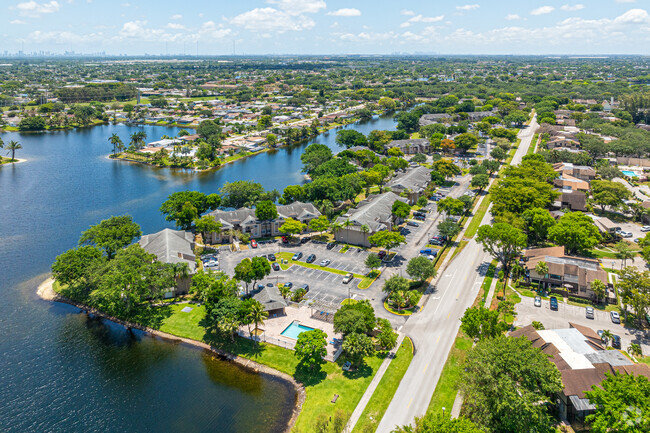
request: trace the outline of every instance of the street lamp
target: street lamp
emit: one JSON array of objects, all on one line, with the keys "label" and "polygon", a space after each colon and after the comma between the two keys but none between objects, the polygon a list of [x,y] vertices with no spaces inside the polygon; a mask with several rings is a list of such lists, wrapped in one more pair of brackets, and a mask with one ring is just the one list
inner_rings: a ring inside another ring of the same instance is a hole
[{"label": "street lamp", "polygon": [[447,408],[443,407],[442,406],[443,417],[444,419],[445,413],[445,409]]}]

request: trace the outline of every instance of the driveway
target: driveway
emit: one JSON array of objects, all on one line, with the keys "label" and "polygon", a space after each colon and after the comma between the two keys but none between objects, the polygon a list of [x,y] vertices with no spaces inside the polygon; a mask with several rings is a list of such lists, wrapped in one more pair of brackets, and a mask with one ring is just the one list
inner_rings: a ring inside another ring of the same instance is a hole
[{"label": "driveway", "polygon": [[595,310],[595,319],[586,319],[585,308],[566,304],[560,301],[558,311],[551,310],[547,300],[542,300],[542,307],[534,307],[534,298],[522,297],[522,302],[516,306],[517,316],[514,322],[515,326],[526,326],[535,321],[541,322],[546,329],[568,328],[570,322],[589,327],[595,331],[600,330],[609,330],[614,334],[620,336],[622,341],[621,349],[626,350],[631,343],[641,344],[644,355],[650,355],[650,333],[632,328],[628,328],[621,324],[615,324],[610,320],[609,312]]}]

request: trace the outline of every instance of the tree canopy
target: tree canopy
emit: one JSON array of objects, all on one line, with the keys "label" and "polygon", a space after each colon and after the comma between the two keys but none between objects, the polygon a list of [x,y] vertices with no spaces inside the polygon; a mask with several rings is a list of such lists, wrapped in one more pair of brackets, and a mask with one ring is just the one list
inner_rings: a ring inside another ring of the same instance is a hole
[{"label": "tree canopy", "polygon": [[115,253],[122,248],[132,243],[134,239],[140,237],[142,233],[138,224],[133,221],[131,215],[124,215],[122,216],[114,216],[108,219],[102,221],[98,224],[92,226],[83,232],[79,240],[79,245],[86,245],[91,244],[103,249],[109,259],[112,259]]},{"label": "tree canopy", "polygon": [[174,221],[177,227],[187,230],[191,228],[192,222],[198,218],[202,214],[210,210],[216,210],[221,203],[221,197],[216,194],[207,195],[197,191],[179,191],[171,194],[165,202],[161,205],[160,210],[165,216],[166,221]]}]

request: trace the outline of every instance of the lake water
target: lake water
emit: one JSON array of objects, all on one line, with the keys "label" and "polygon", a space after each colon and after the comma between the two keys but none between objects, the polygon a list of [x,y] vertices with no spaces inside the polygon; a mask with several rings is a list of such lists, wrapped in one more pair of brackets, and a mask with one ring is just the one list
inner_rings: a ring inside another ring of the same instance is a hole
[{"label": "lake water", "polygon": [[[18,140],[24,148],[16,154],[29,162],[0,167],[0,362],[0,432],[123,432],[127,431],[222,432],[280,432],[289,417],[294,401],[293,391],[284,383],[269,377],[250,373],[200,350],[155,339],[138,333],[130,334],[117,325],[89,319],[75,307],[42,301],[35,294],[36,287],[43,281],[55,256],[76,245],[81,231],[107,217],[129,213],[146,234],[171,226],[157,210],[168,195],[180,190],[198,190],[208,193],[217,192],[223,183],[242,179],[260,182],[265,188],[283,190],[286,185],[303,182],[300,155],[308,143],[261,154],[225,166],[219,170],[200,173],[182,170],[163,169],[106,159],[111,147],[107,140],[115,132],[127,143],[132,132],[144,129],[150,142],[164,135],[175,135],[180,129],[154,126],[103,125],[85,129],[39,134],[2,133],[3,141]],[[378,118],[351,126],[365,134],[374,129],[394,129],[392,118]],[[333,141],[337,131],[333,130],[310,141],[326,144],[336,151],[340,150]]]}]

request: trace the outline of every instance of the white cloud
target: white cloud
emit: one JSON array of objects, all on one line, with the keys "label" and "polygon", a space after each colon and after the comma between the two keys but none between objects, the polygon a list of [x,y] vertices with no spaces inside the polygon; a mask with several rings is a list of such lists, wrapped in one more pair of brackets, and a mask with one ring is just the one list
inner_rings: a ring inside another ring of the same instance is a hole
[{"label": "white cloud", "polygon": [[35,31],[29,34],[26,38],[30,41],[38,43],[44,43],[48,42],[58,44],[82,44],[92,42],[96,42],[104,39],[104,35],[100,32],[98,33],[84,34],[82,35],[67,31],[53,31],[49,32]]},{"label": "white cloud", "polygon": [[478,4],[466,4],[468,5],[458,6],[455,8],[458,10],[468,11],[472,10],[477,9],[481,6]]},{"label": "white cloud", "polygon": [[353,8],[343,8],[332,12],[328,12],[327,15],[333,16],[346,17],[350,17],[361,16],[361,12],[359,9]]},{"label": "white cloud", "polygon": [[175,20],[179,20],[183,18],[183,15],[179,14],[175,14],[171,16],[170,19]]},{"label": "white cloud", "polygon": [[371,42],[384,41],[394,39],[398,36],[394,31],[390,31],[382,33],[366,32],[361,32],[357,34],[349,33],[340,34],[339,38],[344,41],[361,42]]},{"label": "white cloud", "polygon": [[641,23],[648,22],[649,17],[648,12],[642,9],[631,9],[615,19],[614,21],[619,24],[634,23]]},{"label": "white cloud", "polygon": [[267,7],[265,8],[256,8],[236,16],[230,20],[232,24],[243,27],[248,30],[260,33],[271,32],[284,33],[287,31],[300,31],[310,29],[315,26],[315,22],[311,19],[303,15],[296,16],[273,8]]},{"label": "white cloud", "polygon": [[541,15],[550,13],[554,11],[556,9],[552,6],[543,6],[530,11],[531,15]]},{"label": "white cloud", "polygon": [[316,13],[326,8],[326,3],[322,0],[267,0],[267,3],[277,5],[279,9],[290,15],[301,15],[307,13]]},{"label": "white cloud", "polygon": [[421,15],[423,14],[419,14],[414,16],[407,21],[401,24],[400,27],[404,28],[407,27],[411,26],[411,24],[416,23],[429,23],[442,21],[445,17],[443,15],[434,17],[428,17]]},{"label": "white cloud", "polygon": [[403,15],[407,16],[411,16],[415,15],[415,12],[411,10],[408,10],[405,9],[401,10],[400,14]]},{"label": "white cloud", "polygon": [[170,29],[179,30],[185,29],[185,26],[181,24],[177,23],[168,23],[166,27]]},{"label": "white cloud", "polygon": [[517,14],[509,14],[504,18],[509,21],[515,20],[519,20],[522,18]]},{"label": "white cloud", "polygon": [[616,0],[617,3],[634,3],[637,1],[635,0]]},{"label": "white cloud", "polygon": [[26,21],[15,19],[17,20],[14,20],[10,21],[10,24],[15,25],[20,25],[27,24]]},{"label": "white cloud", "polygon": [[216,39],[221,39],[231,34],[233,30],[226,28],[221,24],[218,25],[212,21],[208,21],[203,24],[199,33],[200,35],[205,36],[209,38]]},{"label": "white cloud", "polygon": [[562,6],[561,7],[560,9],[564,11],[578,11],[583,9],[586,7],[582,4],[580,4],[572,5],[566,4]]},{"label": "white cloud", "polygon": [[38,17],[43,14],[47,14],[57,12],[60,8],[60,4],[56,1],[51,1],[47,3],[38,3],[33,0],[17,4],[15,8],[18,9],[20,15],[24,16],[33,17]]}]

